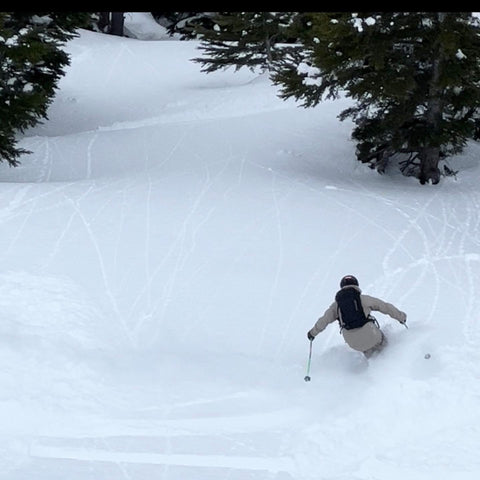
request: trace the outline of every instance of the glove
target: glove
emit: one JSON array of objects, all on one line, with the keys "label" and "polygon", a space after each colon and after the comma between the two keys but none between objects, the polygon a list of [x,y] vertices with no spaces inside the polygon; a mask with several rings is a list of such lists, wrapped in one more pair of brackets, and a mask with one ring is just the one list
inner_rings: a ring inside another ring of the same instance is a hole
[{"label": "glove", "polygon": [[307,337],[309,341],[313,341],[315,337],[310,333],[310,331],[307,332]]},{"label": "glove", "polygon": [[401,312],[401,316],[399,320],[400,323],[405,324],[407,319],[407,315],[403,312]]}]

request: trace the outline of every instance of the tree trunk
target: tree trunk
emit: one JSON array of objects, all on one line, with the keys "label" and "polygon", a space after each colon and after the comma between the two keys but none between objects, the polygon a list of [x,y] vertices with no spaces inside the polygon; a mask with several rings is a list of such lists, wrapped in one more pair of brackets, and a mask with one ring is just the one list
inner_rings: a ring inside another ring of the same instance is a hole
[{"label": "tree trunk", "polygon": [[111,19],[111,24],[110,33],[113,35],[123,36],[124,32],[124,12],[112,12]]},{"label": "tree trunk", "polygon": [[[436,138],[434,141],[422,148],[419,153],[420,165],[420,171],[419,180],[422,185],[431,181],[434,185],[439,183],[441,174],[438,166],[440,159],[440,147]],[[434,134],[440,130],[440,123],[442,119],[442,103],[435,85],[431,89],[431,94],[432,96],[427,103],[428,107],[427,116],[427,123],[430,129]],[[440,63],[436,61],[435,63]]]},{"label": "tree trunk", "polygon": [[421,162],[420,169],[419,180],[422,185],[429,182],[433,184],[438,184],[440,180],[440,176],[441,174],[438,165],[440,158],[440,147],[425,147],[422,151],[419,156]]},{"label": "tree trunk", "polygon": [[[421,162],[419,178],[421,185],[430,181],[434,184],[438,184],[440,180],[440,172],[438,165],[440,158],[440,153],[439,140],[435,138],[440,131],[440,125],[442,120],[443,104],[441,96],[443,91],[439,86],[439,82],[444,60],[444,51],[443,46],[437,39],[433,47],[432,69],[432,76],[429,87],[426,116],[427,124],[434,140],[421,149],[419,156]],[[437,15],[439,26],[441,30],[445,17],[445,13],[439,12]]]},{"label": "tree trunk", "polygon": [[124,12],[100,12],[98,23],[98,27],[102,32],[114,35],[123,36],[124,32]]},{"label": "tree trunk", "polygon": [[272,46],[270,37],[267,35],[265,39],[265,44],[267,60],[268,69],[271,69],[273,64]]},{"label": "tree trunk", "polygon": [[99,30],[107,34],[110,23],[110,16],[109,12],[100,12],[99,17],[98,24]]}]

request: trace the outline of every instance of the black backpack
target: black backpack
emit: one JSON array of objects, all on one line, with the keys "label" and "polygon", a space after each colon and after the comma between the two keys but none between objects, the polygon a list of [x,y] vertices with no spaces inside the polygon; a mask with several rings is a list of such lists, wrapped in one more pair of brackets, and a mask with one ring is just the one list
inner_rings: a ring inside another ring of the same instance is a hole
[{"label": "black backpack", "polygon": [[348,330],[361,327],[366,324],[369,320],[365,315],[361,303],[360,292],[355,288],[344,288],[337,292],[335,299],[338,305],[338,309],[341,313],[342,327]]}]

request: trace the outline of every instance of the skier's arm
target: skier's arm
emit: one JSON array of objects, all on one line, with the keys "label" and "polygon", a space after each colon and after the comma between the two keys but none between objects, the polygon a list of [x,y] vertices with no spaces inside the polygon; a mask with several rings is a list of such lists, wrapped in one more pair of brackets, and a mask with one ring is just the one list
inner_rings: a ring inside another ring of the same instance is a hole
[{"label": "skier's arm", "polygon": [[378,311],[391,317],[395,319],[399,322],[403,324],[405,323],[407,318],[406,314],[398,309],[393,305],[378,298],[366,295],[362,295],[362,304],[370,308],[371,310]]},{"label": "skier's arm", "polygon": [[315,337],[326,328],[328,324],[333,323],[337,318],[337,305],[334,301],[330,306],[325,312],[317,321],[313,327],[309,330],[308,334],[309,338],[311,337]]}]

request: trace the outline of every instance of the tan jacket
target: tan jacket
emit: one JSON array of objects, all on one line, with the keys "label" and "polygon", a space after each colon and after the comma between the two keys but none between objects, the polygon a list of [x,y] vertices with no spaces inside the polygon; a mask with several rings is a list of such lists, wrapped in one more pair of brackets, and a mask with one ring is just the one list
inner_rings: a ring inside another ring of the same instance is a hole
[{"label": "tan jacket", "polygon": [[[342,329],[341,332],[345,341],[351,348],[362,352],[374,347],[382,341],[382,333],[374,322],[368,322],[362,327],[350,330]],[[406,320],[406,314],[398,309],[393,305],[375,297],[367,295],[361,294],[360,298],[365,315],[367,316],[373,311],[378,311],[391,317],[403,324]],[[336,302],[334,301],[325,312],[317,321],[309,332],[314,337],[324,330],[329,324],[338,320],[342,326],[341,316]],[[361,292],[359,287],[353,285],[349,285],[342,288],[354,288]]]}]

